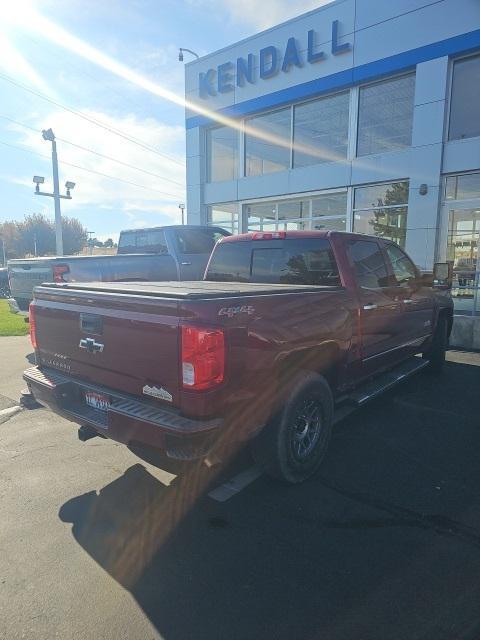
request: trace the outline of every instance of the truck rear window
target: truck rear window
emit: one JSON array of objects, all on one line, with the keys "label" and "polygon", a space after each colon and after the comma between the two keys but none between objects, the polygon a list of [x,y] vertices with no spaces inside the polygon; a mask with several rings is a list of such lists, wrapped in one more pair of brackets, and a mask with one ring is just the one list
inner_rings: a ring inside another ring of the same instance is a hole
[{"label": "truck rear window", "polygon": [[250,242],[225,243],[217,246],[209,264],[206,280],[221,282],[250,282],[280,284],[328,285],[333,286],[341,285],[338,269],[330,243],[327,239],[293,239],[284,241]]},{"label": "truck rear window", "polygon": [[168,253],[168,249],[166,243],[164,231],[161,229],[152,229],[150,230],[142,230],[130,232],[122,232],[120,235],[118,253],[147,253],[164,254]]}]

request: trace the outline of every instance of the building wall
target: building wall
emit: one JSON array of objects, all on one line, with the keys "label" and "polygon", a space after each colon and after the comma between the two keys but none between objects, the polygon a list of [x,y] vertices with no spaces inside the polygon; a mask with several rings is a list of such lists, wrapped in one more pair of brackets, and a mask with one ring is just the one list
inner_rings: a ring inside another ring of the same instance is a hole
[{"label": "building wall", "polygon": [[[480,50],[480,2],[476,0],[395,0],[339,0],[296,18],[187,65],[186,70],[186,97],[193,108],[187,110],[187,214],[189,223],[206,223],[207,206],[215,203],[236,202],[271,196],[280,196],[340,187],[349,187],[403,179],[409,179],[409,189],[406,248],[420,267],[430,268],[435,258],[445,259],[446,220],[442,219],[443,174],[480,169],[480,138],[445,142],[452,57]],[[349,87],[352,101],[358,100],[358,85],[408,71],[416,71],[412,145],[400,150],[355,158],[354,144],[347,159],[253,177],[238,176],[233,181],[207,183],[206,176],[205,129],[221,117],[241,117]],[[296,37],[302,58],[306,58],[307,31],[315,29],[317,47],[325,52],[325,60],[279,73],[273,77],[237,88],[235,71],[232,78],[233,90],[205,98],[199,96],[199,74],[253,52],[258,73],[258,51],[272,45],[281,51],[290,37]],[[332,24],[338,20],[339,37],[336,45],[351,43],[349,50],[332,55]],[[420,185],[427,185],[427,194],[420,195]]]}]

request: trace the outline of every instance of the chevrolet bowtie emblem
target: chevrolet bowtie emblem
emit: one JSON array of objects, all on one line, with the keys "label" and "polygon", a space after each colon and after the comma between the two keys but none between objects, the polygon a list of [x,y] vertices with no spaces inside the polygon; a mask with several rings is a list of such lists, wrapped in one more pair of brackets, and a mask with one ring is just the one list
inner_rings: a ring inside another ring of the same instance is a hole
[{"label": "chevrolet bowtie emblem", "polygon": [[92,338],[87,338],[85,339],[81,339],[79,344],[79,348],[84,349],[91,353],[103,352],[104,346],[103,344],[97,342]]}]

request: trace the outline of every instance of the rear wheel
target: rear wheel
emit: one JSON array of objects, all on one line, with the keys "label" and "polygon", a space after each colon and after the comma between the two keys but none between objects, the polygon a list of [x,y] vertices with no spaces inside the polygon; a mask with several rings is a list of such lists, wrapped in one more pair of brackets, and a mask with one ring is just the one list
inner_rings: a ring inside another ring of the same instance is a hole
[{"label": "rear wheel", "polygon": [[258,464],[270,475],[290,483],[297,483],[305,480],[317,471],[326,453],[331,435],[333,411],[333,398],[328,384],[322,376],[307,373],[300,377],[289,399],[277,415],[273,417],[252,444],[253,454]]},{"label": "rear wheel", "polygon": [[448,348],[448,323],[445,317],[440,316],[429,348],[422,354],[422,358],[429,360],[428,370],[438,375],[443,369],[446,357],[446,352]]}]

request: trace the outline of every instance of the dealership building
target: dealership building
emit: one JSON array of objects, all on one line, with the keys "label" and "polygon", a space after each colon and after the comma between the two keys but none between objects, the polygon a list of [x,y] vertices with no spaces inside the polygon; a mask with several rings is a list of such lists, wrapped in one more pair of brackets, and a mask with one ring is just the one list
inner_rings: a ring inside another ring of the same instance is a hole
[{"label": "dealership building", "polygon": [[397,241],[422,269],[430,269],[435,261],[453,261],[454,271],[455,328],[453,340],[457,345],[480,347],[480,305],[478,248],[480,244],[480,0],[337,0],[186,65],[187,132],[187,222],[218,225],[236,233],[251,230],[318,229],[348,230],[379,235]]}]

